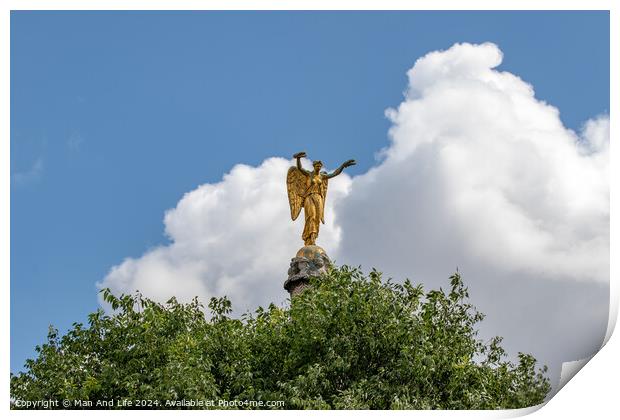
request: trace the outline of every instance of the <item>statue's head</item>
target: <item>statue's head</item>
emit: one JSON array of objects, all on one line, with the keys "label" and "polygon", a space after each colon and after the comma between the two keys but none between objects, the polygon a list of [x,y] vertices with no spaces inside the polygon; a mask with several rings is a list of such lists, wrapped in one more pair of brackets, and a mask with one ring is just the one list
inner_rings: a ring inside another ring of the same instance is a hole
[{"label": "statue's head", "polygon": [[320,161],[313,161],[313,167],[317,173],[321,169],[323,165],[322,161],[318,160]]}]

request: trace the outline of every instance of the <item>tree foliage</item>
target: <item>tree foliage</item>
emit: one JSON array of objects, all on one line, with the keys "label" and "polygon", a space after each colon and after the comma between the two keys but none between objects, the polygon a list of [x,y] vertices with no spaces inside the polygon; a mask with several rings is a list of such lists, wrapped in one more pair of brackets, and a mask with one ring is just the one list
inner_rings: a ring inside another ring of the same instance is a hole
[{"label": "tree foliage", "polygon": [[549,390],[546,368],[536,369],[536,360],[530,355],[518,354],[518,362],[509,362],[498,337],[485,342],[477,337],[476,325],[484,317],[468,301],[468,293],[458,272],[450,277],[450,291],[432,290],[427,293],[407,280],[402,284],[381,280],[381,273],[373,270],[367,277],[358,269],[344,266],[332,269],[324,278],[312,279],[313,287],[292,298],[288,309],[271,304],[239,319],[230,318],[231,302],[225,298],[212,298],[208,306],[211,316],[205,317],[205,309],[196,299],[188,304],[180,304],[174,298],[163,305],[138,294],[113,296],[108,289],[101,292],[114,311],[110,316],[99,310],[89,315],[87,326],[77,323],[62,337],[51,327],[46,344],[36,347],[37,357],[25,363],[26,371],[11,376],[11,400],[81,399],[93,401],[114,399],[283,401],[285,409],[491,409],[524,407],[542,403]]}]

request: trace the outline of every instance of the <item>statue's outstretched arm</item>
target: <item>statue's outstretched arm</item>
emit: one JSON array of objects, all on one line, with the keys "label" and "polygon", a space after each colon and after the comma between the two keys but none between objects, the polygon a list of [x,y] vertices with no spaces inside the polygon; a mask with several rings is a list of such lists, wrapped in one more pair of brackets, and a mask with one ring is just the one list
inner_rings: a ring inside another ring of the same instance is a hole
[{"label": "statue's outstretched arm", "polygon": [[309,175],[309,171],[308,171],[304,169],[303,168],[301,164],[301,159],[302,157],[306,157],[306,153],[304,152],[299,152],[292,156],[295,158],[296,158],[296,165],[299,170],[306,175]]},{"label": "statue's outstretched arm", "polygon": [[343,169],[352,166],[356,164],[355,160],[351,159],[345,162],[338,168],[333,172],[330,174],[326,175],[327,178],[332,178],[342,173]]}]

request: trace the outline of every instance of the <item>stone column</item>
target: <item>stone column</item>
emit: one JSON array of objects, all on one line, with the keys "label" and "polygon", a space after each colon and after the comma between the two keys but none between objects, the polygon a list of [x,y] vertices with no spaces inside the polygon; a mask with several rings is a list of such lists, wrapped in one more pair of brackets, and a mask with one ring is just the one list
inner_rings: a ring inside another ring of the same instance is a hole
[{"label": "stone column", "polygon": [[284,287],[290,294],[291,298],[302,291],[309,286],[309,279],[312,277],[319,277],[324,274],[326,274],[331,262],[322,248],[314,244],[309,246],[305,246],[299,250],[294,258],[292,258],[288,272],[288,279],[284,282]]}]

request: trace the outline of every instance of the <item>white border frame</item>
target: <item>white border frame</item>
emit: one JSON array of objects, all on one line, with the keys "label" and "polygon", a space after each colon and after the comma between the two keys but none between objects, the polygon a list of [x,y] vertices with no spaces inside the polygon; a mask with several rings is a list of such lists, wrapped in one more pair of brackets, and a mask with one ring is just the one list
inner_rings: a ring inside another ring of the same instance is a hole
[{"label": "white border frame", "polygon": [[[611,131],[610,138],[614,139],[615,121],[611,116],[611,111],[619,108],[618,76],[620,72],[618,65],[619,9],[615,0],[435,0],[387,0],[377,1],[357,0],[299,0],[290,2],[254,0],[227,1],[171,0],[22,0],[7,0],[0,5],[0,93],[0,131],[2,140],[0,144],[0,192],[2,199],[0,209],[0,274],[2,293],[0,315],[3,327],[1,369],[2,397],[5,409],[14,417],[50,417],[77,418],[82,416],[83,412],[73,411],[49,412],[25,412],[9,410],[10,292],[9,280],[10,274],[10,135],[10,10],[16,10],[505,10],[610,10],[610,64],[610,111]],[[610,314],[604,347],[586,366],[578,379],[572,381],[549,401],[545,409],[537,411],[541,406],[518,410],[484,411],[436,411],[409,411],[380,413],[399,418],[431,418],[442,417],[479,419],[515,417],[535,412],[534,418],[582,418],[587,415],[596,418],[613,418],[617,413],[617,388],[615,383],[620,371],[620,362],[615,355],[620,348],[619,338],[612,336],[618,313],[618,263],[612,257],[610,269]],[[618,227],[615,217],[618,207],[618,185],[611,182],[611,255],[618,255]],[[218,411],[207,414],[231,418],[273,416],[287,419],[291,412],[230,412]],[[294,414],[323,418],[335,416],[373,417],[379,413],[366,411],[324,412],[311,412],[307,411]],[[159,418],[174,416],[190,417],[205,416],[204,412],[169,411],[149,412],[147,416]],[[611,144],[611,179],[620,179],[617,148]],[[98,411],[87,414],[97,416],[136,416],[137,411],[121,411],[108,414]]]}]

